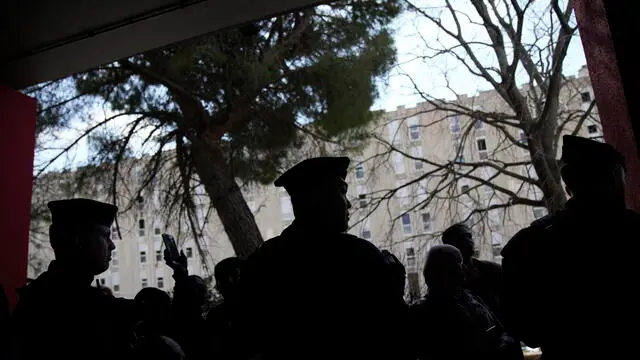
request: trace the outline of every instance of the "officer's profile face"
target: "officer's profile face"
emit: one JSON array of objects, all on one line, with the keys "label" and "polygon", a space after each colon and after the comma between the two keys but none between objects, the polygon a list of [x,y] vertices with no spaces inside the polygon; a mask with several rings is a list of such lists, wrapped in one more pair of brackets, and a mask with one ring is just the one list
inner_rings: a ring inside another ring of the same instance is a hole
[{"label": "officer's profile face", "polygon": [[333,191],[327,196],[327,200],[329,200],[329,208],[333,209],[331,213],[336,229],[343,232],[348,229],[349,217],[349,209],[351,208],[351,204],[347,197],[348,186],[346,182],[339,178],[333,179]]},{"label": "officer's profile face", "polygon": [[296,203],[304,210],[296,213],[296,217],[307,217],[304,221],[316,223],[324,228],[332,231],[345,232],[348,228],[350,203],[347,198],[347,191],[348,187],[345,181],[340,178],[336,177],[324,179],[316,184],[311,185],[301,201]]},{"label": "officer's profile face", "polygon": [[111,238],[111,231],[110,227],[97,224],[90,224],[83,228],[79,234],[82,245],[82,258],[88,269],[92,271],[94,275],[100,274],[108,269],[111,259],[113,250],[115,250],[115,246]]},{"label": "officer's profile face", "polygon": [[453,246],[459,250],[463,258],[467,260],[474,256],[475,245],[471,231],[468,229],[462,228],[458,228],[456,232],[452,234],[445,239],[443,239],[443,243],[449,245]]}]

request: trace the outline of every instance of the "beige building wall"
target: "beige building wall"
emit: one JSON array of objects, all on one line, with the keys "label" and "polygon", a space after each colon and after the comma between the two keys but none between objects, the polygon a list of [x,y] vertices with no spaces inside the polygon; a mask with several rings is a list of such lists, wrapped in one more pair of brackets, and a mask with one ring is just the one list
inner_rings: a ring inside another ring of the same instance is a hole
[{"label": "beige building wall", "polygon": [[[456,160],[468,163],[482,163],[490,159],[505,162],[522,162],[531,158],[528,152],[503,140],[504,136],[491,126],[476,122],[471,117],[457,116],[449,112],[434,109],[432,105],[422,103],[410,108],[401,107],[386,113],[371,128],[373,137],[358,154],[349,154],[353,164],[348,176],[349,196],[353,205],[350,232],[371,241],[379,247],[393,251],[405,264],[410,272],[421,272],[426,253],[431,246],[440,242],[440,234],[449,226],[466,218],[471,210],[507,201],[504,195],[469,179],[454,181],[450,187],[452,198],[431,199],[426,207],[422,205],[442,183],[443,179],[433,175],[435,165],[412,158],[423,158],[435,163],[446,164]],[[172,273],[162,260],[162,232],[178,234],[179,245],[188,256],[190,274],[209,276],[214,264],[234,253],[216,213],[212,211],[204,225],[205,243],[199,244],[208,252],[203,260],[197,251],[197,245],[187,232],[178,232],[178,223],[171,221],[172,225],[167,227],[162,216],[163,206],[156,193],[150,193],[118,216],[121,239],[115,231],[113,236],[117,249],[110,269],[97,277],[105,286],[111,287],[118,296],[133,297],[142,287],[151,286],[168,290],[173,287]],[[514,233],[545,214],[545,210],[524,206],[513,206],[505,210],[491,211],[475,221],[473,227],[479,257],[499,262],[498,252]],[[290,200],[285,190],[272,186],[247,186],[242,190],[265,240],[276,236],[294,220]],[[562,94],[563,109],[586,109],[593,95],[588,79],[583,71],[577,78],[569,78]],[[462,96],[457,101],[468,107],[485,111],[504,111],[509,110],[494,91],[485,91],[473,97]],[[535,188],[511,177],[501,175],[492,180],[496,185],[517,193],[540,198]],[[596,138],[601,137],[601,128],[594,108],[595,120],[587,120],[578,134]],[[52,258],[50,250],[32,247],[32,254],[45,263]],[[470,173],[478,178],[489,179],[495,175],[495,171],[480,169]],[[525,166],[515,166],[511,171],[525,175],[534,171]],[[208,203],[201,203],[199,217],[203,223]],[[46,234],[31,234],[46,244]],[[569,123],[565,132],[571,132],[576,124]],[[511,135],[520,140],[520,133],[514,129]],[[104,201],[96,194],[86,196]],[[468,195],[459,196],[466,189]]]}]

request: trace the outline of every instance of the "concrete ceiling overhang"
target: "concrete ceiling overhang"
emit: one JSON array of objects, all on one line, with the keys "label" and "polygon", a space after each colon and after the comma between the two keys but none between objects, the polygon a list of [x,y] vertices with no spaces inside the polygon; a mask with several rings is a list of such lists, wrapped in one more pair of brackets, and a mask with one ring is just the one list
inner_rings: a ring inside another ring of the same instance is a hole
[{"label": "concrete ceiling overhang", "polygon": [[251,21],[314,5],[321,2],[316,0],[117,0],[0,0],[0,82],[17,89],[50,80],[56,79],[131,55]]}]

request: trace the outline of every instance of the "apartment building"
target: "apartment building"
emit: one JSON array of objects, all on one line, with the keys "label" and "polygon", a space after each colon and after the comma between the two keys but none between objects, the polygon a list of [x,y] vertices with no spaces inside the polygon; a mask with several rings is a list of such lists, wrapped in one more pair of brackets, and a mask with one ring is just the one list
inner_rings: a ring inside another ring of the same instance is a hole
[{"label": "apartment building", "polygon": [[[428,249],[439,242],[441,232],[453,223],[466,220],[472,225],[480,258],[499,261],[499,251],[513,234],[536,219],[546,214],[545,208],[517,205],[479,213],[473,211],[506,203],[509,199],[499,188],[523,197],[539,200],[542,196],[537,188],[521,178],[535,178],[535,171],[527,163],[531,156],[528,150],[512,142],[505,142],[505,132],[476,118],[441,109],[426,101],[413,107],[398,107],[395,111],[385,112],[371,128],[372,137],[357,154],[348,154],[352,159],[352,168],[348,175],[349,193],[353,208],[351,233],[392,251],[405,263],[414,291],[423,286],[419,275]],[[118,296],[133,297],[142,288],[149,286],[170,290],[173,286],[172,272],[162,261],[163,246],[160,234],[166,232],[175,234],[189,261],[189,273],[208,277],[216,262],[233,255],[233,249],[215,212],[207,217],[204,213],[209,207],[206,201],[198,205],[198,215],[203,231],[203,240],[194,241],[180,219],[165,218],[159,190],[152,190],[146,194],[126,195],[134,199],[127,208],[122,208],[112,234],[116,249],[110,269],[97,277],[102,285],[110,287]],[[242,189],[245,197],[265,240],[276,236],[293,221],[294,215],[288,194],[280,187],[251,185]],[[568,78],[561,97],[563,111],[579,113],[589,109],[593,96],[585,68],[577,76]],[[461,96],[455,101],[466,108],[487,112],[508,111],[496,91],[486,91],[473,96]],[[47,247],[46,231],[32,231],[32,262],[47,263],[53,256]],[[602,135],[596,109],[592,109],[592,115],[584,120],[577,134],[600,139]],[[33,196],[46,200],[67,197],[61,187],[35,186]],[[74,195],[104,200],[108,198],[100,184],[95,184],[91,193]],[[472,166],[490,162],[496,164],[515,163],[506,175],[488,166]],[[525,134],[514,127],[507,132],[522,145],[527,141]],[[43,181],[59,182],[71,174],[49,174]],[[576,126],[568,121],[566,127],[558,133],[572,133]],[[44,267],[33,266],[29,276],[36,276]],[[468,176],[453,176],[451,169],[458,173],[463,172]],[[485,179],[496,186],[483,185]],[[46,220],[40,220],[41,225],[46,226]]]}]

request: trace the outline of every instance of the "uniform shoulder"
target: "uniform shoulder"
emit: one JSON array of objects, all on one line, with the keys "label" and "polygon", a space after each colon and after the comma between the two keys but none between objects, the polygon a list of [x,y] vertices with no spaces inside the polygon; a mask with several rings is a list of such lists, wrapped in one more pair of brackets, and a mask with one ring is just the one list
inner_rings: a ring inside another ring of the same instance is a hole
[{"label": "uniform shoulder", "polygon": [[478,259],[474,259],[474,262],[477,268],[484,272],[499,273],[501,272],[501,265],[497,263]]},{"label": "uniform shoulder", "polygon": [[531,246],[535,244],[535,240],[541,232],[552,226],[555,220],[555,216],[551,215],[547,215],[531,223],[531,225],[517,232],[509,241],[501,251],[501,255],[504,257],[508,257],[516,253],[526,252]]},{"label": "uniform shoulder", "polygon": [[338,235],[340,242],[348,246],[353,246],[363,250],[364,251],[376,252],[382,254],[379,248],[370,241],[361,238],[351,234],[345,233],[341,233]]}]

